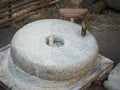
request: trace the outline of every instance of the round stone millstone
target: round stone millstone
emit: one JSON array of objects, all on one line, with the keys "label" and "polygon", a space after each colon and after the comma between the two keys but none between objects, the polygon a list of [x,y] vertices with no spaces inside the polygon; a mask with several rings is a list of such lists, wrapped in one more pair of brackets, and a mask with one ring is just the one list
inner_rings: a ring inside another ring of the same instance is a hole
[{"label": "round stone millstone", "polygon": [[68,80],[76,78],[81,78],[85,75],[90,71],[92,71],[95,66],[96,60],[96,58],[98,54],[98,48],[97,43],[94,37],[87,31],[86,36],[82,36],[81,33],[81,26],[71,22],[61,20],[53,19],[49,19],[47,20],[41,20],[33,22],[25,26],[18,31],[14,36],[11,43],[11,57],[15,65],[17,66],[24,71],[30,74],[38,77],[42,79],[54,81],[59,81]]}]

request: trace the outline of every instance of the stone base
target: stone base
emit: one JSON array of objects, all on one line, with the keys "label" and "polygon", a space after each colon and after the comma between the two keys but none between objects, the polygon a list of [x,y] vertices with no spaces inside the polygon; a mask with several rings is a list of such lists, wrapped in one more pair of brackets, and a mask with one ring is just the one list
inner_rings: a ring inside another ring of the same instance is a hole
[{"label": "stone base", "polygon": [[[9,50],[5,50],[4,52],[3,50],[4,56],[3,60],[0,61],[0,63],[3,63],[3,66],[0,67],[0,70],[2,70],[2,72],[0,72],[1,78],[0,76],[0,80],[13,90],[76,90],[81,89],[79,90],[86,88],[95,80],[101,77],[106,73],[111,70],[113,63],[112,61],[105,57],[100,55],[98,57],[98,61],[100,61],[95,68],[93,72],[90,73],[80,80],[79,79],[79,78],[67,81],[50,81],[44,80],[34,76],[30,75],[19,69],[15,66],[10,58],[8,58],[10,53],[9,52]],[[6,54],[7,52],[8,54]]]}]

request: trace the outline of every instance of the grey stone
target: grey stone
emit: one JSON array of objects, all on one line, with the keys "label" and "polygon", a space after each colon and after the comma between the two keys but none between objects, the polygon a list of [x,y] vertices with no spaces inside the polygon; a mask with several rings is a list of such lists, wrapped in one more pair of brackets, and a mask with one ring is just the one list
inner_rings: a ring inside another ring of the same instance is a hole
[{"label": "grey stone", "polygon": [[[99,55],[98,56],[96,60],[99,61],[94,69],[94,71],[89,73],[90,74],[87,74],[81,79],[78,78],[70,80],[58,81],[53,81],[45,80],[35,76],[29,74],[25,72],[15,65],[13,61],[12,62],[12,57],[11,59],[9,55],[9,58],[5,60],[7,62],[3,69],[2,69],[4,73],[4,76],[7,78],[2,81],[6,83],[5,84],[12,88],[12,90],[81,90],[81,87],[83,90],[83,87],[88,87],[91,82],[93,82],[93,80],[97,79],[97,76],[98,78],[100,74],[104,75],[103,74],[102,72],[106,71],[107,68],[111,66],[113,62],[109,59],[103,56]],[[7,55],[6,57],[8,57]]]},{"label": "grey stone", "polygon": [[71,22],[61,20],[53,19],[50,19],[46,20],[42,20],[36,21],[25,26],[18,31],[14,36],[12,40],[10,49],[8,50],[8,54],[4,56],[7,57],[1,61],[5,61],[3,67],[1,67],[2,75],[1,80],[13,90],[77,90],[81,89],[86,88],[98,77],[102,75],[110,69],[111,69],[113,62],[107,58],[98,54],[98,48],[97,43],[94,37],[87,31],[86,36],[82,36],[81,33],[81,26]]},{"label": "grey stone", "polygon": [[104,82],[104,86],[109,90],[120,90],[120,62],[111,72],[109,76],[108,75],[108,80]]},{"label": "grey stone", "polygon": [[[86,35],[84,38],[81,34],[81,26],[71,22],[61,20],[53,19],[49,19],[47,20],[39,20],[31,23],[25,26],[18,31],[14,36],[11,43],[11,57],[16,66],[17,66],[24,71],[30,74],[38,77],[45,80],[58,81],[71,80],[77,78],[81,78],[89,72],[91,72],[94,68],[96,64],[96,59],[98,55],[98,48],[97,43],[94,37],[87,31]],[[60,46],[51,46],[47,44],[47,38],[50,36],[54,36],[63,39],[59,42],[64,44]]]}]

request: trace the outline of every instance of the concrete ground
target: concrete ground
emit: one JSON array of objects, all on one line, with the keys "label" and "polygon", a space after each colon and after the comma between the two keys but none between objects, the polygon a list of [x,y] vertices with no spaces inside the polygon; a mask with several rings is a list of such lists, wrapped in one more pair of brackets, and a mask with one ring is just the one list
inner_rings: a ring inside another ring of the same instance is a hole
[{"label": "concrete ground", "polygon": [[[94,35],[98,42],[100,54],[101,54],[109,58],[114,61],[114,66],[116,66],[120,60],[120,14],[118,13],[114,13],[116,14],[109,12],[106,14],[90,15],[91,22],[89,23],[91,23],[89,29],[90,32]],[[0,29],[0,48],[10,43],[11,39],[14,34],[14,33],[19,29],[14,27],[10,27],[8,28],[4,28]],[[93,88],[90,90],[107,90],[102,86],[98,86],[100,85],[93,84],[91,88]],[[2,90],[1,87],[0,90]]]}]

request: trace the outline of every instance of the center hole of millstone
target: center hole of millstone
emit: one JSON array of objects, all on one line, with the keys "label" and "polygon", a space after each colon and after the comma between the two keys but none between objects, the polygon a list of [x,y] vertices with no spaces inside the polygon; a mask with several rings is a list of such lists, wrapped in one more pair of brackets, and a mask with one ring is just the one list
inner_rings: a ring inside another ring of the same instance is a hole
[{"label": "center hole of millstone", "polygon": [[46,40],[46,44],[52,47],[60,47],[64,45],[64,41],[60,36],[52,35],[50,36],[48,36]]}]

